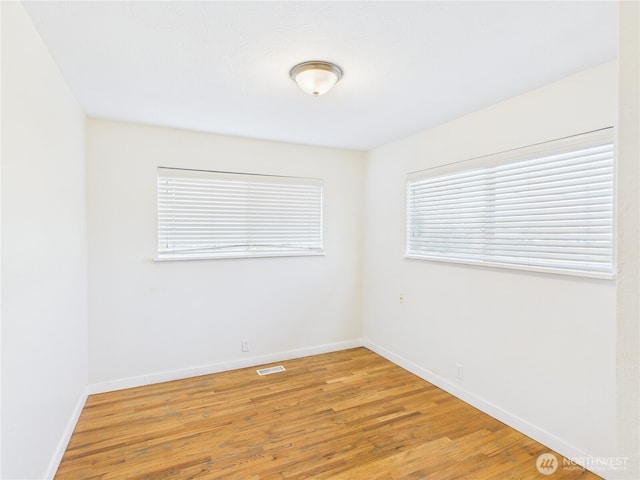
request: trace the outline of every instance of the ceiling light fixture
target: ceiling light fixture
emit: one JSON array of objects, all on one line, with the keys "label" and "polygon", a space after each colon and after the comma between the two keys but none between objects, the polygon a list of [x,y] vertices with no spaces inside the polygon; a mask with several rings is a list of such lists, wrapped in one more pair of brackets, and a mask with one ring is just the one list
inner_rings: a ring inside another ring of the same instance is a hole
[{"label": "ceiling light fixture", "polygon": [[343,73],[341,68],[332,63],[324,61],[308,61],[295,65],[290,71],[290,76],[304,92],[314,96],[318,96],[328,92],[342,77]]}]

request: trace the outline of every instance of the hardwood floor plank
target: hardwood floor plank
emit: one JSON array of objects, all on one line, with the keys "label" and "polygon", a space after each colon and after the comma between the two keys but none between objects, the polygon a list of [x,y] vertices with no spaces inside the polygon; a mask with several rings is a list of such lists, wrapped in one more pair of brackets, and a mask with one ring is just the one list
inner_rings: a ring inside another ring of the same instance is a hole
[{"label": "hardwood floor plank", "polygon": [[[477,479],[541,479],[535,465],[537,456],[550,450],[529,438],[364,348],[359,348],[284,362],[286,372],[261,377],[251,368],[90,396],[66,451],[56,476],[58,480],[172,479],[259,480],[311,479],[414,479],[418,480]],[[600,477],[579,468],[554,473],[554,480],[594,480]]]}]

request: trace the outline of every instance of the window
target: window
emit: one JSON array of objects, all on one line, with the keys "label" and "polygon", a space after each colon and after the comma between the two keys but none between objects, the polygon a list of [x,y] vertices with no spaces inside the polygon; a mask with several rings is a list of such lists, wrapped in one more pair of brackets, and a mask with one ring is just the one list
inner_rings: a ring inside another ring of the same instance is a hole
[{"label": "window", "polygon": [[410,174],[407,185],[407,257],[414,258],[496,266],[609,278],[613,277],[613,135],[610,128],[559,140]]},{"label": "window", "polygon": [[314,179],[176,169],[160,167],[158,173],[158,259],[184,259],[274,256],[317,255],[323,252],[322,219],[322,201],[323,185],[321,180]]}]

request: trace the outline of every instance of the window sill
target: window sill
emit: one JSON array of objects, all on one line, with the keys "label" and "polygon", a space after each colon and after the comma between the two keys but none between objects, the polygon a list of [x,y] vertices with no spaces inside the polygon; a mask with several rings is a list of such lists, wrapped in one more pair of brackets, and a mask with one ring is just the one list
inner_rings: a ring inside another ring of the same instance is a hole
[{"label": "window sill", "polygon": [[482,266],[486,267],[525,271],[544,273],[568,276],[582,277],[607,280],[611,280],[615,279],[615,274],[609,273],[587,272],[575,270],[569,270],[541,267],[521,265],[514,265],[499,263],[474,261],[470,260],[460,260],[444,259],[435,257],[412,255],[405,255],[404,258],[409,260],[430,261],[445,263],[450,263],[464,265]]},{"label": "window sill", "polygon": [[215,256],[207,255],[195,256],[197,255],[190,256],[158,257],[153,258],[153,262],[165,262],[188,261],[217,260],[240,259],[276,258],[291,257],[312,257],[325,256],[324,252],[307,252],[303,253],[273,253],[269,254],[265,253],[240,254],[236,253],[232,254]]}]

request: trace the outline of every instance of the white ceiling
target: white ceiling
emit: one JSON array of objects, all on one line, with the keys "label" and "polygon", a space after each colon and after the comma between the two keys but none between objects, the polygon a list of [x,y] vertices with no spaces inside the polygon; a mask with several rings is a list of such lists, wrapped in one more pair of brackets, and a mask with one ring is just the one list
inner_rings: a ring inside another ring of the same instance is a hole
[{"label": "white ceiling", "polygon": [[[590,67],[616,58],[617,2],[552,1],[548,2],[437,2],[433,1],[319,2],[240,2],[127,1],[123,2],[26,2],[26,9],[86,113],[91,116],[242,136],[365,150],[452,119]],[[344,79],[327,95],[316,98],[303,94],[289,77],[289,69],[298,62],[317,59],[333,61],[344,69]]]}]

